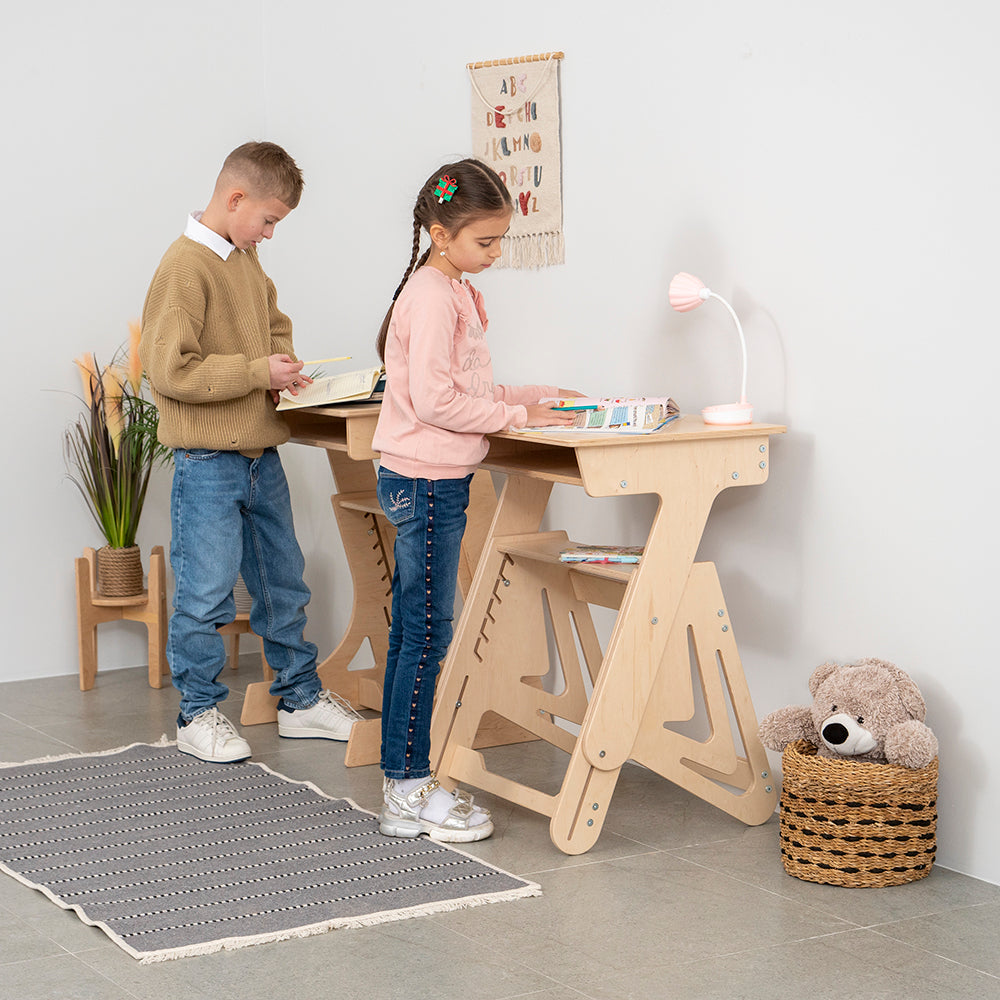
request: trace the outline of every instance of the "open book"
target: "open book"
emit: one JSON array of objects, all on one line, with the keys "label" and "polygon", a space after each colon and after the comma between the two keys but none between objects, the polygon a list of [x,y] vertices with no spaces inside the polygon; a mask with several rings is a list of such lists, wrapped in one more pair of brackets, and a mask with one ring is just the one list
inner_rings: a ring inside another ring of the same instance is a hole
[{"label": "open book", "polygon": [[371,368],[324,377],[317,378],[310,384],[299,388],[297,395],[293,395],[286,389],[279,394],[278,412],[297,408],[373,400],[380,398],[377,390],[385,371],[382,365]]},{"label": "open book", "polygon": [[558,399],[542,399],[542,403],[550,402],[559,408],[577,411],[576,420],[570,425],[538,426],[520,429],[525,431],[560,432],[581,432],[647,434],[658,430],[680,415],[678,405],[670,397],[609,397],[593,398],[578,397]]}]

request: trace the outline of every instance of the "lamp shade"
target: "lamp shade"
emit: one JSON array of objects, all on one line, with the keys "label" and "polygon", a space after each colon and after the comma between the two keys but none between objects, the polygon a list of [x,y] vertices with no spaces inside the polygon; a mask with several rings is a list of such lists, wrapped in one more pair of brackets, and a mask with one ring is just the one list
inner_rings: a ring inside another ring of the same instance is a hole
[{"label": "lamp shade", "polygon": [[711,294],[709,290],[700,279],[684,271],[675,275],[670,283],[668,292],[670,305],[677,311],[686,312],[694,309],[701,305]]}]

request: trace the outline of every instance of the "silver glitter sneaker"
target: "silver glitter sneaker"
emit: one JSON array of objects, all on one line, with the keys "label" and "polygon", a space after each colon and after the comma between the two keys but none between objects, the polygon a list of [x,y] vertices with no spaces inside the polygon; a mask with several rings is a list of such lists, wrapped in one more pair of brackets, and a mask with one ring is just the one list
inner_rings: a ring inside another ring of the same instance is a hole
[{"label": "silver glitter sneaker", "polygon": [[[420,814],[428,798],[441,786],[433,774],[426,781],[405,795],[396,789],[394,780],[388,778],[384,779],[384,795],[385,805],[379,816],[380,831],[383,835],[398,837],[416,837],[425,832],[431,840],[450,843],[468,843],[485,839],[492,834],[494,828],[489,812],[481,808],[474,808],[472,795],[458,788],[453,794],[455,804],[438,824],[421,818]],[[478,815],[485,816],[484,821],[473,824],[473,818]]]}]

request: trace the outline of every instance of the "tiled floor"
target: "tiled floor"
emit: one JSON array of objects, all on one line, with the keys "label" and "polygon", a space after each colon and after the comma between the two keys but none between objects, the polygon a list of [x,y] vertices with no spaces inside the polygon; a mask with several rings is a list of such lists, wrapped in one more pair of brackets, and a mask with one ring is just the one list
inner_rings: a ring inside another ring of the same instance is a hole
[{"label": "tiled floor", "polygon": [[[291,997],[381,1000],[533,998],[537,1000],[714,1000],[858,1000],[1000,998],[1000,888],[937,867],[925,880],[886,889],[846,889],[803,882],[785,875],[778,856],[777,820],[750,829],[634,765],[624,770],[601,840],[586,856],[568,857],[551,846],[544,817],[493,801],[497,832],[469,852],[542,885],[541,897],[146,966],[131,959],[100,932],[9,877],[0,875],[0,999],[123,1000],[249,1000]],[[56,754],[102,750],[174,734],[177,693],[147,687],[144,668],[99,674],[97,689],[81,694],[73,677],[0,684],[0,761],[18,761]],[[364,808],[377,809],[381,776],[375,767],[344,769],[342,744],[280,740],[271,725],[246,729],[257,759],[291,778],[312,780],[331,795],[350,797]],[[543,787],[559,782],[564,756],[538,743],[493,751],[507,762],[505,769]],[[238,720],[244,684],[256,674],[244,664],[225,709]]]}]

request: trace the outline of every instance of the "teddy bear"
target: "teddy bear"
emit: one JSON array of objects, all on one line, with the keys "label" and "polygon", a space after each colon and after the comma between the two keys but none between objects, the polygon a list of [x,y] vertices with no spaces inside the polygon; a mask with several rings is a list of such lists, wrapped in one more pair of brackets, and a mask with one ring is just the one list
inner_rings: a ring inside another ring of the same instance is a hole
[{"label": "teddy bear", "polygon": [[813,706],[789,706],[771,713],[762,720],[759,730],[761,742],[770,750],[781,751],[795,740],[805,740],[816,746],[818,755],[827,758],[850,758],[854,760],[897,764],[916,769],[923,768],[937,756],[939,742],[924,721],[927,707],[915,682],[899,667],[878,658],[864,658],[855,663],[844,665],[828,662],[816,668],[808,682]]}]

